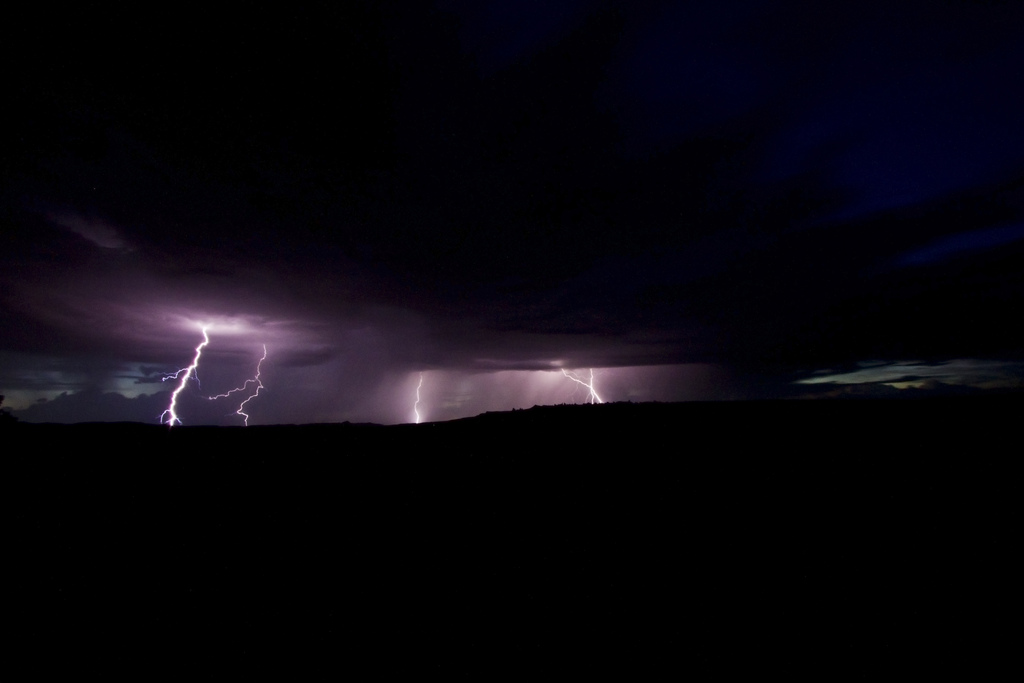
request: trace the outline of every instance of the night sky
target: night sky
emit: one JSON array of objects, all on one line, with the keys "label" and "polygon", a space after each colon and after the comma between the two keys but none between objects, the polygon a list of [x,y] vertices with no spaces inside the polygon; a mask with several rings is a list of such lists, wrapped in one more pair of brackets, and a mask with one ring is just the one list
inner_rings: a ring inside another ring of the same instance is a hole
[{"label": "night sky", "polygon": [[31,421],[127,420],[158,423],[176,384],[161,378],[189,365],[206,328],[210,340],[176,407],[182,424],[242,424],[232,399],[206,400],[252,379],[266,344],[261,393],[246,405],[249,423],[413,422],[416,387],[423,378],[419,411],[425,421],[588,399],[588,390],[562,375],[563,368],[590,377],[603,401],[975,394],[1024,390],[1024,3],[998,0],[658,2],[469,0],[284,3],[272,10],[248,3],[174,4],[165,13],[116,11],[84,2],[55,11],[34,3],[4,20],[0,199],[0,392],[17,417]]}]

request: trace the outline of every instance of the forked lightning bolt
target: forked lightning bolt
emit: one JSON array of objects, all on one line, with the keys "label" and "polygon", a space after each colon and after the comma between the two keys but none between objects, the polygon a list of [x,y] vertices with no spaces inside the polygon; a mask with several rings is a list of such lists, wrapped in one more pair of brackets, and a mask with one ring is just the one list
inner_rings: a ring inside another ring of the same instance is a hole
[{"label": "forked lightning bolt", "polygon": [[264,343],[263,348],[263,355],[257,365],[256,373],[254,378],[246,380],[241,386],[219,395],[208,397],[208,400],[215,400],[228,397],[232,394],[246,390],[250,384],[255,385],[255,392],[242,401],[236,413],[244,418],[244,425],[247,426],[247,422],[249,415],[245,413],[243,409],[248,402],[259,395],[260,390],[264,388],[260,379],[261,367],[262,362],[266,359],[267,355],[266,345]]},{"label": "forked lightning bolt", "polygon": [[[180,379],[178,387],[172,392],[169,406],[160,416],[161,423],[172,427],[183,423],[176,413],[178,395],[187,387],[188,380],[193,378],[199,383],[197,370],[203,347],[210,343],[207,327],[202,327],[203,341],[196,347],[194,359],[190,365],[164,377],[163,381],[174,379]],[[261,365],[267,356],[267,348],[263,345],[264,353],[257,365],[255,377],[247,380],[239,387],[220,395],[208,397],[209,401],[227,397],[235,393],[246,390],[250,385],[254,385],[255,391],[241,402],[236,413],[243,417],[246,427],[249,415],[244,412],[245,405],[259,394],[260,390],[264,388],[260,378]]]},{"label": "forked lightning bolt", "polygon": [[418,410],[418,405],[420,402],[420,390],[423,384],[423,373],[421,372],[419,376],[419,381],[418,385],[416,389],[416,399],[414,405],[415,423],[418,424],[421,422],[421,418],[420,414]]},{"label": "forked lightning bolt", "polygon": [[[172,392],[169,407],[160,416],[161,423],[172,427],[176,424],[182,424],[176,413],[176,402],[179,395],[184,389],[190,377],[195,376],[198,383],[197,369],[202,350],[209,342],[209,338],[207,334],[207,327],[203,327],[202,331],[204,339],[196,348],[194,358],[191,365],[181,369],[170,375],[165,376],[162,381],[166,381],[169,379],[181,379],[178,387]],[[168,419],[164,421],[165,415]]]},{"label": "forked lightning bolt", "polygon": [[589,370],[590,375],[589,382],[579,378],[575,372],[569,372],[563,369],[562,371],[564,376],[581,385],[587,388],[589,392],[588,398],[588,402],[592,404],[597,403],[604,403],[597,393],[594,387],[594,374],[593,369]]}]

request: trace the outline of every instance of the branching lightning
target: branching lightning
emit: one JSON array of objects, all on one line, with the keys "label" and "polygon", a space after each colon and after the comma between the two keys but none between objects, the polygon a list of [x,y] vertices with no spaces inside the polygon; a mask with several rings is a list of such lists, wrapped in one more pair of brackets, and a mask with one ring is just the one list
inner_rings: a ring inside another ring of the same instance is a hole
[{"label": "branching lightning", "polygon": [[604,403],[597,393],[594,387],[594,374],[593,369],[588,370],[590,372],[589,381],[585,381],[577,376],[576,372],[569,372],[563,369],[562,372],[565,377],[587,388],[589,392],[588,398],[588,402],[592,404],[597,403]]},{"label": "branching lightning", "polygon": [[415,423],[418,424],[421,422],[421,418],[420,414],[418,410],[418,406],[420,402],[420,391],[422,387],[423,383],[423,375],[422,371],[419,375],[419,382],[416,389],[416,399],[414,405]]},{"label": "branching lightning", "polygon": [[[197,369],[202,350],[209,342],[209,338],[207,332],[207,327],[203,326],[202,331],[204,339],[195,349],[195,355],[191,365],[163,378],[163,382],[169,379],[181,379],[179,386],[172,392],[169,407],[160,416],[161,423],[172,427],[176,424],[182,424],[176,413],[176,402],[179,395],[184,389],[190,377],[195,376],[197,383],[198,381]],[[167,419],[165,423],[165,415]]]},{"label": "branching lightning", "polygon": [[[198,366],[203,348],[210,343],[208,332],[208,327],[204,326],[202,330],[204,340],[195,348],[195,355],[190,365],[164,377],[163,381],[174,379],[180,381],[176,389],[172,392],[169,406],[160,416],[161,423],[172,427],[183,423],[176,413],[178,397],[187,385],[189,379],[195,379],[198,385]],[[245,381],[241,386],[219,395],[207,397],[209,401],[228,397],[236,393],[250,389],[251,384],[256,390],[241,402],[235,413],[243,417],[245,426],[248,426],[248,414],[243,411],[248,402],[257,396],[264,387],[261,381],[261,366],[267,355],[266,345],[263,345],[263,355],[257,365],[255,377]]]},{"label": "branching lightning", "polygon": [[249,415],[242,410],[248,402],[259,395],[260,390],[264,388],[260,378],[261,369],[261,365],[267,356],[267,351],[265,343],[263,346],[263,355],[257,365],[256,373],[254,378],[248,379],[241,386],[219,395],[208,397],[208,400],[215,400],[228,397],[232,394],[246,390],[252,383],[255,387],[255,392],[242,401],[236,413],[244,418],[244,425],[248,427],[247,422]]}]

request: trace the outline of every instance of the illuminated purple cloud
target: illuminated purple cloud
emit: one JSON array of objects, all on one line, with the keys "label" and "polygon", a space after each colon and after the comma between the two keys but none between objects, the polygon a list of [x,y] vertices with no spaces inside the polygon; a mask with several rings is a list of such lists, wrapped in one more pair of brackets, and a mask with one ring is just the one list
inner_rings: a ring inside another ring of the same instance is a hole
[{"label": "illuminated purple cloud", "polygon": [[[34,57],[13,72],[4,107],[12,132],[0,164],[0,390],[8,407],[51,419],[159,419],[195,424],[437,420],[548,403],[781,397],[813,388],[796,382],[817,367],[849,367],[866,358],[975,359],[1013,362],[1024,346],[1010,321],[1024,299],[1023,101],[1015,93],[1023,42],[1021,3],[946,3],[939,9],[852,1],[823,9],[774,3],[609,6],[578,2],[482,2],[320,4],[308,12],[248,17],[253,31],[229,31],[238,18],[215,11],[200,25],[158,23],[141,38],[115,32],[115,22],[46,17],[55,39],[41,52],[33,42],[11,48]],[[201,348],[202,390],[191,380],[160,381],[189,362],[206,328],[211,342]],[[205,46],[230,57],[232,79],[196,60]],[[281,49],[260,54],[236,42],[241,35],[272,35]],[[138,47],[110,60],[91,47],[127,41]],[[168,98],[171,83],[190,85]],[[200,48],[181,56],[182,41]]]}]

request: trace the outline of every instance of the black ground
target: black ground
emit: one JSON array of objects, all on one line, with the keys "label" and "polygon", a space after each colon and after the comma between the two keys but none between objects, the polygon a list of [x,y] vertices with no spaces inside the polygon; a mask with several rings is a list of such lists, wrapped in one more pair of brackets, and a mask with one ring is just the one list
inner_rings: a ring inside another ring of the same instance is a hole
[{"label": "black ground", "polygon": [[278,667],[308,677],[392,678],[401,671],[484,681],[506,672],[531,679],[613,673],[725,679],[740,673],[779,673],[787,678],[870,679],[953,672],[986,678],[1012,664],[1019,604],[1012,598],[1019,580],[1019,398],[988,401],[826,402],[557,406],[420,426],[327,425],[217,429],[131,425],[12,425],[1,431],[9,506],[7,603],[14,659],[40,674],[58,670],[109,675],[176,671],[198,677],[266,672]]}]

